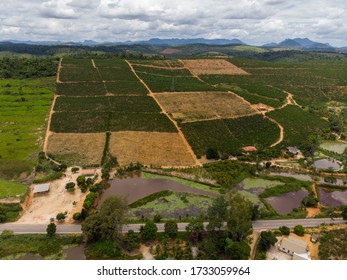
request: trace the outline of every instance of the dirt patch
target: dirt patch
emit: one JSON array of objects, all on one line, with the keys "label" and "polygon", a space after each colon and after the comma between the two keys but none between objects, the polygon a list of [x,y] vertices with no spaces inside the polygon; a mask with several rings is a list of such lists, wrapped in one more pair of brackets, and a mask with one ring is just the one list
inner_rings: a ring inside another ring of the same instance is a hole
[{"label": "dirt patch", "polygon": [[69,182],[76,182],[77,177],[80,175],[79,173],[73,174],[69,171],[67,171],[66,176],[58,180],[51,182],[50,189],[48,193],[41,194],[37,194],[34,196],[31,191],[30,198],[30,202],[20,219],[15,223],[28,224],[48,224],[51,218],[55,218],[58,213],[63,212],[67,212],[67,216],[66,220],[71,222],[73,213],[77,210],[74,209],[81,207],[86,194],[82,193],[78,187],[76,188],[75,192],[71,193],[65,189],[65,185]]},{"label": "dirt patch", "polygon": [[247,116],[257,114],[258,112],[247,104],[243,102],[243,100],[232,93],[226,92],[184,92],[180,93],[159,93],[155,95],[159,102],[174,119],[179,119],[184,122],[189,121],[196,121],[212,119],[227,118],[233,118]]},{"label": "dirt patch", "polygon": [[181,52],[181,50],[173,48],[168,48],[164,49],[161,53],[162,54],[176,54]]},{"label": "dirt patch", "polygon": [[83,134],[65,133],[55,133],[50,135],[48,140],[47,151],[48,153],[53,155],[58,161],[62,161],[72,165],[100,164],[102,156],[106,138],[106,133],[87,133]]},{"label": "dirt patch", "polygon": [[214,74],[221,75],[219,74],[230,75],[248,75],[248,73],[242,69],[227,61],[223,59],[198,59],[194,60],[182,60],[183,62],[186,66],[193,74],[198,75],[210,75]]},{"label": "dirt patch", "polygon": [[139,162],[148,166],[152,165],[157,166],[188,166],[195,165],[195,160],[193,159],[178,133],[167,133],[145,132],[114,132],[111,134],[110,145],[110,153],[116,156],[120,165],[125,165],[131,163]]}]

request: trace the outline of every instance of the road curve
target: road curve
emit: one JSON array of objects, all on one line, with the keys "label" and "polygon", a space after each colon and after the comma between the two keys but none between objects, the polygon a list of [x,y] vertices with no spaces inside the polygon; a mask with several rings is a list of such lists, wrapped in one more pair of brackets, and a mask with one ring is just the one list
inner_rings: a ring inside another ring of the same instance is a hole
[{"label": "road curve", "polygon": [[[347,222],[341,218],[337,218],[333,220],[329,218],[323,218],[319,219],[304,219],[282,220],[259,220],[253,222],[253,229],[258,230],[277,229],[281,226],[286,226],[292,228],[299,224],[305,227],[313,227],[318,226],[322,224],[342,224]],[[24,224],[8,223],[6,224],[0,224],[0,233],[4,230],[10,230],[17,234],[45,234],[46,232],[47,225],[29,224]],[[81,225],[57,224],[57,234],[77,234],[81,233]],[[132,230],[136,232],[139,232],[141,226],[145,224],[130,224],[123,227],[123,231],[125,234],[128,230]],[[178,231],[184,231],[188,223],[178,223]],[[159,232],[164,232],[164,223],[161,223],[157,225]],[[207,223],[204,223],[206,228]]]}]

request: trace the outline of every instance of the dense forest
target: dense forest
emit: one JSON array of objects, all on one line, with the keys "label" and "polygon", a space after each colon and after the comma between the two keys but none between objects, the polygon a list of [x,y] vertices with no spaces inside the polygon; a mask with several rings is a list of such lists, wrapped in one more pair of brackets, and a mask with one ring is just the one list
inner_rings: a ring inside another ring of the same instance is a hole
[{"label": "dense forest", "polygon": [[0,79],[20,79],[31,78],[46,77],[55,76],[56,72],[57,65],[59,60],[56,58],[51,57],[45,58],[15,58],[5,57],[0,59]]}]

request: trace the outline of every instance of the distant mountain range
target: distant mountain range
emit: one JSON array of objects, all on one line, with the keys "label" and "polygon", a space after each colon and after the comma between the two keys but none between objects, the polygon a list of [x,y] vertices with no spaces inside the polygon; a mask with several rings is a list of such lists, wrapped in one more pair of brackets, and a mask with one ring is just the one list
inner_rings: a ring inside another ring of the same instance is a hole
[{"label": "distant mountain range", "polygon": [[[13,40],[1,41],[0,43],[26,44],[33,45],[49,45],[47,46],[56,45],[83,46],[99,46],[104,45],[108,46],[123,45],[141,45],[164,46],[177,46],[199,44],[214,45],[218,46],[231,45],[243,45],[247,46],[247,44],[238,39],[206,39],[202,38],[188,39],[181,39],[177,38],[167,39],[154,38],[142,41],[108,42],[98,42],[91,40],[85,40],[82,42],[74,42],[52,41],[27,41]],[[279,43],[274,43],[274,42],[266,44],[260,47],[267,48],[285,48],[307,50],[336,51],[347,51],[347,47],[338,48],[334,47],[327,43],[315,42],[307,38],[297,38],[293,39],[286,39]]]},{"label": "distant mountain range", "polygon": [[279,43],[271,43],[263,45],[263,47],[272,48],[292,48],[296,49],[321,50],[336,50],[336,48],[327,43],[322,43],[311,41],[310,39],[306,38],[296,38],[294,39],[287,39]]}]

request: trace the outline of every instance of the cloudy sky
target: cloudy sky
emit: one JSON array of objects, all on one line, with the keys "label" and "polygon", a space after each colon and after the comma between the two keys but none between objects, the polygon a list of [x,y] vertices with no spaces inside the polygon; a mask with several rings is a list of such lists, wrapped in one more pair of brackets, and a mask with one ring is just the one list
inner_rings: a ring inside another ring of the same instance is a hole
[{"label": "cloudy sky", "polygon": [[80,41],[86,40],[105,41],[143,40],[155,37],[164,38],[238,38],[249,44],[261,45],[265,43],[282,41],[287,38],[306,37],[321,42],[327,42],[336,46],[347,46],[347,0],[341,0],[186,0],[0,0],[0,41],[12,39],[21,40],[47,40]]}]

